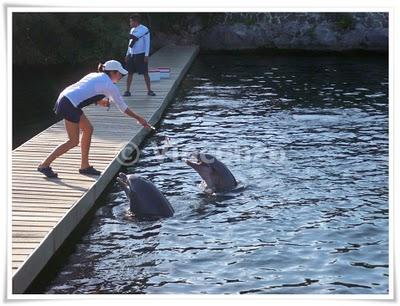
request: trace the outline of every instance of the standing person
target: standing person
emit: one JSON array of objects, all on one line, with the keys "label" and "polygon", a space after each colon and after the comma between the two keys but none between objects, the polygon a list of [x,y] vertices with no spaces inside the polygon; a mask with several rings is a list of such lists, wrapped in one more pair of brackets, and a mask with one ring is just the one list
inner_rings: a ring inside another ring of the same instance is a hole
[{"label": "standing person", "polygon": [[98,72],[91,73],[83,77],[80,81],[65,88],[60,94],[55,105],[54,110],[56,114],[61,115],[64,119],[66,131],[69,139],[64,143],[60,145],[38,166],[37,170],[50,178],[55,178],[59,175],[49,167],[54,160],[79,144],[79,138],[80,130],[82,130],[81,145],[81,167],[78,173],[93,175],[99,175],[102,173],[89,165],[89,152],[93,130],[93,126],[83,112],[82,108],[88,105],[95,103],[108,108],[110,104],[108,98],[114,102],[121,112],[137,120],[137,122],[147,128],[152,128],[145,119],[128,108],[115,85],[127,72],[118,61],[111,60],[98,65]]},{"label": "standing person", "polygon": [[143,74],[149,96],[155,96],[155,93],[151,90],[151,86],[150,79],[148,72],[148,60],[150,49],[150,33],[148,28],[140,23],[141,22],[139,14],[135,14],[130,17],[130,24],[131,28],[130,33],[130,38],[128,48],[126,54],[125,60],[127,67],[128,73],[126,90],[123,96],[131,96],[130,89],[133,77],[133,73]]}]

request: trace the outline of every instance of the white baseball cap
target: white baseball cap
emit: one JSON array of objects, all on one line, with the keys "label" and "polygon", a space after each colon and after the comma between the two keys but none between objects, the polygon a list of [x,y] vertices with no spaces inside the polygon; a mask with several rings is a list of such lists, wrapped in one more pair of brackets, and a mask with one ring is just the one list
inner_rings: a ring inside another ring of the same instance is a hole
[{"label": "white baseball cap", "polygon": [[104,70],[107,71],[118,71],[122,74],[125,75],[129,72],[128,71],[124,69],[119,61],[114,60],[110,60],[104,63]]}]

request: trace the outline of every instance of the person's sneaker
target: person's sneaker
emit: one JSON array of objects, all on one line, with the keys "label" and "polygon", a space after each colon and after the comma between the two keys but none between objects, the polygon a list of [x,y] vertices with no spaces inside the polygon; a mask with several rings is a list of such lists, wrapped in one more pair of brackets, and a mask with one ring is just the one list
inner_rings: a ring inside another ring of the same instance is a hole
[{"label": "person's sneaker", "polygon": [[122,95],[124,96],[128,97],[126,96],[131,96],[131,93],[128,91],[124,91],[126,92]]},{"label": "person's sneaker", "polygon": [[46,177],[51,178],[58,178],[58,174],[57,173],[53,171],[51,167],[38,167],[37,170],[45,175]]},{"label": "person's sneaker", "polygon": [[88,168],[83,169],[79,169],[79,173],[81,174],[92,175],[100,175],[101,173],[100,171],[96,170],[93,166],[89,166]]},{"label": "person's sneaker", "polygon": [[147,95],[150,96],[156,96],[156,94],[152,91],[148,91]]}]

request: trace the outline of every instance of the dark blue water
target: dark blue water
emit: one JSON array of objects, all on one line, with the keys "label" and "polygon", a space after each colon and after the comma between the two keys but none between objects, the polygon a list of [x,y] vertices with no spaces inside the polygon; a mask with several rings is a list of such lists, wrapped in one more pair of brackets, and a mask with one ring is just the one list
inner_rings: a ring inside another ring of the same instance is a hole
[{"label": "dark blue water", "polygon": [[[200,57],[189,72],[175,100],[167,112],[157,134],[146,142],[138,164],[124,168],[126,172],[139,174],[153,181],[169,200],[177,212],[172,218],[156,221],[137,221],[129,214],[126,196],[116,182],[95,216],[88,232],[84,235],[55,278],[48,283],[45,293],[174,293],[333,294],[383,294],[388,292],[388,74],[386,58],[372,57],[306,56],[209,56]],[[207,196],[199,186],[200,176],[176,157],[196,150],[214,154],[228,166],[241,183],[242,189],[227,194]],[[170,135],[173,147],[167,154],[168,158],[158,156],[152,142],[160,139],[161,135]]]}]

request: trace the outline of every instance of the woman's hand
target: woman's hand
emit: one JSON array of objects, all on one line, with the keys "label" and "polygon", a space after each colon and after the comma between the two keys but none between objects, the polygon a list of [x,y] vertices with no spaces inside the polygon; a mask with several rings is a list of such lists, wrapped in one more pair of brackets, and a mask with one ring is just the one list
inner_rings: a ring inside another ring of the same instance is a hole
[{"label": "woman's hand", "polygon": [[155,128],[148,123],[145,119],[128,108],[125,111],[126,114],[131,117],[135,119],[136,119],[136,121],[144,127],[150,129],[155,130]]},{"label": "woman's hand", "polygon": [[97,102],[97,104],[103,107],[110,107],[110,103],[108,99],[106,98],[103,99]]},{"label": "woman's hand", "polygon": [[150,125],[144,118],[141,117],[137,119],[138,123],[142,125],[142,126],[146,128],[155,130],[155,128]]}]

